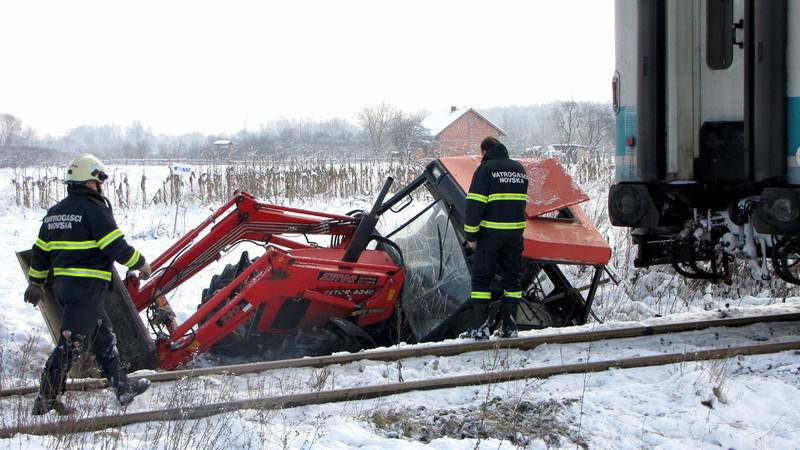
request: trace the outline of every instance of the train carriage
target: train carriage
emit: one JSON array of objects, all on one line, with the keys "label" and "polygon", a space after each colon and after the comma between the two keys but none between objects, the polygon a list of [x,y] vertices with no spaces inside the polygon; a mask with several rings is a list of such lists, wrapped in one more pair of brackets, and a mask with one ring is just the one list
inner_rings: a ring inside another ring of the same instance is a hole
[{"label": "train carriage", "polygon": [[609,213],[612,225],[630,228],[638,248],[637,267],[670,263],[681,275],[691,278],[731,281],[730,271],[736,261],[744,261],[755,279],[768,280],[773,272],[787,282],[799,284],[800,227],[800,0],[616,0],[616,70],[613,80],[613,101],[616,118],[616,181],[609,193]]}]

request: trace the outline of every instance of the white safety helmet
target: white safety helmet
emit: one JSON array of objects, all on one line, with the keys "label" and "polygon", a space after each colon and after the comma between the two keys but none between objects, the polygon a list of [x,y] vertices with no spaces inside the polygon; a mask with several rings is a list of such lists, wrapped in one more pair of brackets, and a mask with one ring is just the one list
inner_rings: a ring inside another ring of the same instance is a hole
[{"label": "white safety helmet", "polygon": [[92,180],[102,184],[108,177],[105,167],[101,161],[93,155],[87,153],[83,153],[76,156],[69,164],[66,171],[66,175],[65,179],[67,183],[80,183]]}]

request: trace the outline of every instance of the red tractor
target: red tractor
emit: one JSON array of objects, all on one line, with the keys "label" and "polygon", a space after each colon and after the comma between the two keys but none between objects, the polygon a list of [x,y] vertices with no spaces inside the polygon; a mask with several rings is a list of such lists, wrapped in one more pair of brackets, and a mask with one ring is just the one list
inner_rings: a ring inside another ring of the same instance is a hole
[{"label": "red tractor", "polygon": [[[415,342],[453,338],[466,328],[470,278],[470,250],[464,245],[463,224],[468,186],[479,161],[476,157],[448,157],[431,161],[420,176],[386,200],[393,179],[388,179],[370,211],[357,211],[342,216],[262,203],[242,191],[152,262],[153,276],[144,285],[133,275],[122,281],[115,277],[114,299],[108,309],[117,333],[121,356],[133,369],[150,368],[174,369],[191,361],[196,355],[210,350],[257,359],[293,357],[343,350],[351,351],[400,341]],[[587,321],[595,294],[605,271],[611,249],[577,204],[588,199],[555,160],[523,161],[530,179],[525,236],[523,284],[524,294],[518,316],[520,329],[583,324]],[[228,265],[204,291],[197,311],[180,324],[164,296],[244,240],[261,244],[265,251],[253,259],[244,251],[237,265]],[[595,269],[586,294],[572,285],[559,267],[566,264],[590,266]],[[40,307],[52,334],[59,330],[60,306],[50,294]],[[289,239],[285,235],[329,235],[328,247]],[[144,310],[152,332],[148,332],[139,314]],[[19,257],[27,274],[26,252]],[[497,287],[492,299],[499,299],[502,290]],[[381,219],[383,235],[375,229]]]}]

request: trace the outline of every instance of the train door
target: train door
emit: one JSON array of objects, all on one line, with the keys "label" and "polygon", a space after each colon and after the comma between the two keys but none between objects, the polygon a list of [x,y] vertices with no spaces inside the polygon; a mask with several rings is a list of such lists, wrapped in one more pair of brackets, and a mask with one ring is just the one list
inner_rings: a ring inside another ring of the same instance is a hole
[{"label": "train door", "polygon": [[[738,43],[742,43],[745,0],[687,0],[666,2],[666,99],[666,166],[665,181],[671,181],[701,180],[710,177],[729,177],[729,181],[745,181],[748,177],[748,159],[734,156],[742,153],[743,147],[745,96],[745,69],[744,52]],[[699,173],[695,174],[695,159]]]}]

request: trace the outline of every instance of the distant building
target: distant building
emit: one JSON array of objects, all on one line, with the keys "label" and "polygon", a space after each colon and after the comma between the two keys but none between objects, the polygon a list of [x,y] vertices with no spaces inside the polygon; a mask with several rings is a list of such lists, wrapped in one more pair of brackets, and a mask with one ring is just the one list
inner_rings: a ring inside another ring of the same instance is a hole
[{"label": "distant building", "polygon": [[541,159],[554,158],[564,162],[578,162],[588,160],[594,153],[590,147],[580,144],[550,144],[545,146],[539,145],[534,145],[526,148],[518,155],[525,158]]},{"label": "distant building", "polygon": [[218,153],[229,152],[235,150],[235,145],[233,141],[229,140],[218,140],[213,143],[214,150]]},{"label": "distant building", "polygon": [[506,135],[505,131],[472,108],[459,108],[452,106],[449,113],[432,114],[422,121],[422,125],[429,130],[434,139],[434,146],[433,151],[436,156],[453,156],[475,154],[479,154],[480,141],[489,136],[500,138]]},{"label": "distant building", "polygon": [[[552,144],[548,146],[548,152],[557,152],[558,155],[565,157],[567,161],[573,162],[584,161],[588,159],[592,153],[590,147],[580,144]],[[545,157],[556,157],[555,155]]]}]

